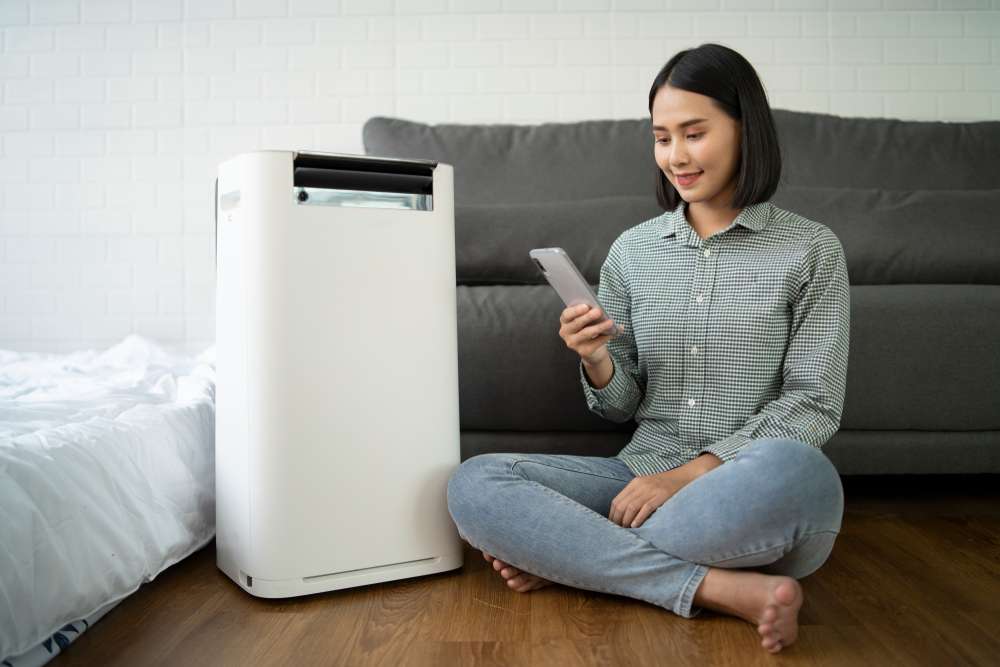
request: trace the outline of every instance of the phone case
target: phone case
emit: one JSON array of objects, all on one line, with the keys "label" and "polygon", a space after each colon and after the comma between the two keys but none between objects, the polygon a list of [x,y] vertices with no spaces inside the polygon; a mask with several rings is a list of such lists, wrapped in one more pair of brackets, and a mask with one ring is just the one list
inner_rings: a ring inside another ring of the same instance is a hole
[{"label": "phone case", "polygon": [[[597,297],[568,254],[561,247],[532,249],[529,254],[549,283],[555,290],[567,307],[585,303],[593,307],[600,307],[604,316],[602,320],[608,319],[606,310],[599,302]],[[624,329],[621,323],[615,323],[615,328],[608,332],[613,335],[623,333]]]}]

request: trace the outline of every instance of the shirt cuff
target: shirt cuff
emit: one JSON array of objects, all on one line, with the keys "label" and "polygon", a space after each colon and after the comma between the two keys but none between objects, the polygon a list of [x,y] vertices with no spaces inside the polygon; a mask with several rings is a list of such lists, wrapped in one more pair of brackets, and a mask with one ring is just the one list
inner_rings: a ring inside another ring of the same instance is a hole
[{"label": "shirt cuff", "polygon": [[593,386],[583,364],[582,359],[579,363],[579,371],[588,406],[604,415],[607,408],[613,408],[620,411],[623,406],[631,402],[631,393],[634,389],[634,385],[620,368],[613,355],[610,356],[613,372],[611,380],[605,387],[598,389]]},{"label": "shirt cuff", "polygon": [[751,442],[751,439],[738,433],[735,433],[727,437],[701,449],[698,453],[699,456],[704,453],[712,453],[725,463],[734,460],[741,450]]}]

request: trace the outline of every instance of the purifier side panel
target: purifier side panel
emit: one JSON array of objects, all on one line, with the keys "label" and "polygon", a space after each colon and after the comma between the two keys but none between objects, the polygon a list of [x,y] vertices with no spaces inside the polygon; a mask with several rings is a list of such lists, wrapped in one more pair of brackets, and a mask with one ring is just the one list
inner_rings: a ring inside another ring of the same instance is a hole
[{"label": "purifier side panel", "polygon": [[295,227],[288,208],[293,201],[293,153],[280,151],[260,151],[242,155],[243,193],[241,199],[243,227],[244,285],[247,309],[245,319],[247,384],[246,389],[247,422],[248,546],[244,570],[255,578],[269,578],[271,551],[295,551],[294,543],[275,544],[271,539],[272,525],[288,522],[289,516],[268,512],[276,493],[296,493],[295,471],[289,465],[295,458],[295,447],[286,435],[292,417],[281,409],[282,395],[297,382],[295,368],[288,363],[288,341],[284,333],[287,324],[281,321],[284,304],[295,284],[289,281],[289,272],[294,260],[288,249],[289,238]]},{"label": "purifier side panel", "polygon": [[248,485],[249,455],[248,451],[247,356],[246,322],[247,294],[244,222],[242,218],[241,193],[244,186],[240,157],[220,165],[217,203],[216,364],[216,545],[218,566],[234,579],[239,580],[239,570],[244,569],[249,547],[249,492]]}]

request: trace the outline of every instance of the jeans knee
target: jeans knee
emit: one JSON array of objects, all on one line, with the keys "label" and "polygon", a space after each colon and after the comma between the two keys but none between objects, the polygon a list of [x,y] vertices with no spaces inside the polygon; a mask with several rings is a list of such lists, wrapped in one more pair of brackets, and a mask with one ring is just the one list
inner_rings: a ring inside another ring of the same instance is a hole
[{"label": "jeans knee", "polygon": [[832,552],[838,533],[830,531],[818,532],[807,537],[789,554],[775,562],[760,568],[763,573],[790,576],[796,579],[802,579],[816,572],[828,559]]},{"label": "jeans knee", "polygon": [[796,467],[815,464],[819,457],[826,458],[819,449],[802,441],[789,438],[763,438],[754,443],[759,447],[764,447],[770,456],[776,457],[789,467]]},{"label": "jeans knee", "polygon": [[795,493],[814,522],[829,530],[839,531],[844,507],[843,489],[838,471],[826,455],[818,448],[798,440],[783,438],[760,440],[761,445],[766,448],[771,463],[769,467],[777,476],[777,482]]},{"label": "jeans knee", "polygon": [[804,476],[824,478],[828,481],[833,477],[839,478],[837,471],[826,455],[819,448],[798,440],[783,438],[763,439],[758,442],[759,446],[764,446],[776,469],[788,471],[795,476]]},{"label": "jeans knee", "polygon": [[484,494],[491,471],[496,471],[498,454],[482,454],[471,457],[459,465],[450,476],[447,485],[447,503],[449,511],[456,522],[464,520],[466,512],[484,500]]},{"label": "jeans knee", "polygon": [[474,456],[461,463],[452,473],[447,484],[447,507],[460,536],[476,548],[481,548],[490,541],[490,536],[497,522],[503,521],[505,512],[502,494],[498,493],[510,466],[510,458],[508,454],[488,453]]}]

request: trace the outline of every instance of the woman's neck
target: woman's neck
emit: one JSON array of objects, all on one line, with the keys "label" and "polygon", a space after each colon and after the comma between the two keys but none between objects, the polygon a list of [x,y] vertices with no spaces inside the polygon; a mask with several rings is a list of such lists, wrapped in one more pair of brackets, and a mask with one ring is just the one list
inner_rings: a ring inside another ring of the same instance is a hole
[{"label": "woman's neck", "polygon": [[685,203],[685,216],[692,228],[704,239],[719,231],[726,229],[743,209],[728,207],[714,206],[708,202]]}]

